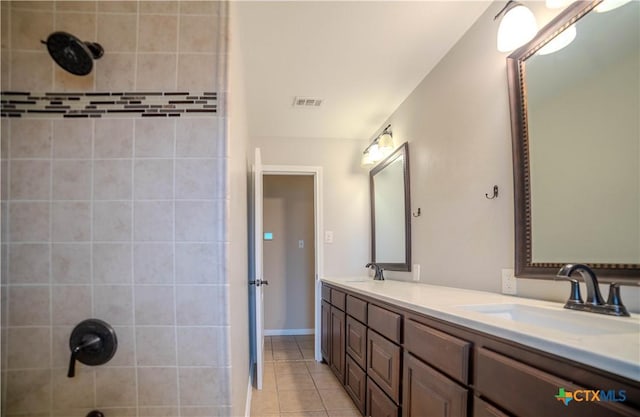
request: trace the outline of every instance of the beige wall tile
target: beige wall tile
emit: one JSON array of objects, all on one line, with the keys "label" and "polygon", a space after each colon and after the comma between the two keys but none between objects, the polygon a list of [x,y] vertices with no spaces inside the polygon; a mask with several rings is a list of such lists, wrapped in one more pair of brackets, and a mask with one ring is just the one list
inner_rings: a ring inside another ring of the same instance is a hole
[{"label": "beige wall tile", "polygon": [[135,381],[136,379],[135,368],[131,367],[127,368],[108,368],[100,367],[96,369],[96,407],[111,407],[136,406],[136,386]]},{"label": "beige wall tile", "polygon": [[94,385],[94,370],[81,365],[76,367],[76,376],[73,378],[68,378],[66,374],[66,369],[62,368],[53,372],[53,409],[65,409],[85,407],[90,407],[94,405],[94,394],[95,390]]},{"label": "beige wall tile", "polygon": [[61,91],[75,92],[80,91],[94,91],[95,72],[92,70],[89,74],[82,76],[72,74],[56,64],[54,67],[54,91]]},{"label": "beige wall tile", "polygon": [[211,199],[224,197],[221,193],[225,190],[218,186],[221,176],[221,170],[222,160],[213,159],[176,159],[175,181],[176,185],[176,199]]},{"label": "beige wall tile", "polygon": [[11,90],[11,69],[10,71],[11,64],[10,51],[2,49],[0,52],[0,88],[5,91]]},{"label": "beige wall tile", "polygon": [[46,40],[49,34],[53,32],[53,13],[37,11],[15,9],[11,11],[11,45],[14,50],[41,50],[43,46],[39,41]]},{"label": "beige wall tile", "polygon": [[178,83],[177,87],[179,90],[192,91],[216,91],[217,81],[216,54],[198,54],[180,53],[178,56]]},{"label": "beige wall tile", "polygon": [[108,363],[104,364],[104,367],[119,366],[135,366],[134,331],[134,326],[113,326],[113,327],[118,339],[118,348],[113,358]]},{"label": "beige wall tile", "polygon": [[10,188],[10,198],[13,200],[49,200],[50,165],[49,161],[33,160],[18,160],[12,161],[10,172],[11,179]]},{"label": "beige wall tile", "polygon": [[161,13],[174,14],[178,13],[178,9],[179,1],[140,1],[139,4],[140,9],[140,13]]},{"label": "beige wall tile", "polygon": [[112,325],[128,325],[133,324],[133,290],[132,286],[124,285],[95,285],[93,288],[93,316],[107,322]]},{"label": "beige wall tile", "polygon": [[135,72],[136,56],[132,53],[109,53],[98,60],[94,62],[95,66],[96,88],[97,91],[135,91]]},{"label": "beige wall tile", "polygon": [[176,289],[176,307],[177,321],[178,325],[228,325],[227,301],[227,286],[195,286],[178,286]]},{"label": "beige wall tile", "polygon": [[93,126],[91,120],[53,120],[53,152],[54,158],[90,158],[92,151]]},{"label": "beige wall tile", "polygon": [[176,241],[224,241],[224,201],[216,200],[218,201],[178,201],[175,203],[176,217]]},{"label": "beige wall tile", "polygon": [[51,288],[52,298],[52,325],[75,325],[84,320],[92,317],[92,311],[91,307],[92,303],[91,287],[87,285],[76,285],[72,286],[55,286]]},{"label": "beige wall tile", "polygon": [[169,241],[173,239],[173,202],[167,201],[148,202],[139,201],[134,204],[134,239],[137,241]]},{"label": "beige wall tile", "polygon": [[8,329],[8,363],[9,369],[36,368],[50,368],[50,352],[51,348],[50,327],[30,327],[28,328],[12,328]]},{"label": "beige wall tile", "polygon": [[[84,42],[96,42],[96,32],[97,26],[95,13],[70,13],[58,12],[55,16],[55,22],[54,26],[56,31],[66,31]],[[83,4],[79,1],[78,7]],[[93,5],[95,11],[95,2]]]},{"label": "beige wall tile", "polygon": [[190,406],[192,407],[181,407],[180,412],[181,416],[188,417],[222,417],[232,415],[232,411],[230,406],[214,406],[196,407]]},{"label": "beige wall tile", "polygon": [[174,262],[173,243],[141,243],[134,245],[134,280],[136,284],[168,284],[173,282],[173,266]]},{"label": "beige wall tile", "polygon": [[50,250],[48,244],[8,244],[9,268],[10,284],[47,284],[49,281],[49,258]]},{"label": "beige wall tile", "polygon": [[53,88],[53,68],[54,62],[50,57],[46,51],[14,51],[12,54],[11,81],[11,88],[20,91],[51,91]]},{"label": "beige wall tile", "polygon": [[6,403],[6,411],[7,415],[15,414],[30,415],[49,411],[49,399],[51,395],[51,375],[50,370],[11,371],[7,371],[6,384],[6,398],[3,398],[3,407]]},{"label": "beige wall tile", "polygon": [[224,283],[223,248],[221,244],[198,243],[176,243],[176,283],[185,284],[220,284]]},{"label": "beige wall tile", "polygon": [[224,156],[218,146],[218,117],[205,117],[203,118],[181,118],[177,121],[176,140],[176,156],[181,157],[207,157]]},{"label": "beige wall tile", "polygon": [[199,16],[201,15],[180,15],[180,22],[179,52],[202,52],[217,53],[218,23],[216,17],[209,15]]},{"label": "beige wall tile", "polygon": [[91,199],[91,183],[92,167],[89,161],[66,160],[62,161],[55,161],[53,164],[53,172],[52,195],[54,199],[75,200],[87,200]]},{"label": "beige wall tile", "polygon": [[140,91],[173,91],[176,87],[176,54],[162,53],[140,53],[138,55],[136,81],[136,89]]},{"label": "beige wall tile", "polygon": [[133,120],[121,119],[104,119],[95,121],[95,146],[94,153],[96,158],[130,158],[133,154]]},{"label": "beige wall tile", "polygon": [[177,405],[177,387],[176,368],[152,367],[148,368],[137,368],[138,376],[138,397],[140,406],[161,405]]},{"label": "beige wall tile", "polygon": [[177,331],[178,335],[178,366],[211,366],[218,367],[229,366],[229,353],[227,347],[227,329],[224,327],[178,327]]},{"label": "beige wall tile", "polygon": [[8,2],[2,2],[0,5],[0,47],[4,50],[9,50],[11,47],[11,35],[10,20],[11,14]]},{"label": "beige wall tile", "polygon": [[49,203],[45,202],[11,202],[9,205],[9,212],[8,216],[10,227],[10,238],[12,242],[29,241],[47,241],[49,238]]},{"label": "beige wall tile", "polygon": [[135,119],[135,157],[172,157],[174,153],[174,140],[175,120],[141,119]]},{"label": "beige wall tile", "polygon": [[133,1],[123,0],[125,1],[108,0],[98,1],[98,11],[101,12],[129,13],[136,13],[138,10],[138,6],[137,2]]},{"label": "beige wall tile", "polygon": [[93,276],[94,284],[129,284],[132,282],[131,271],[132,260],[131,249],[131,245],[127,243],[93,243]]},{"label": "beige wall tile", "polygon": [[85,11],[92,12],[96,11],[97,7],[97,1],[56,1],[55,6],[57,11]]},{"label": "beige wall tile", "polygon": [[146,159],[135,161],[134,172],[134,196],[136,200],[157,199],[167,200],[173,198],[173,160],[169,159]]},{"label": "beige wall tile", "polygon": [[132,219],[131,203],[126,201],[95,201],[94,206],[93,233],[94,240],[99,241],[128,241],[131,239]]},{"label": "beige wall tile", "polygon": [[52,239],[57,242],[80,241],[85,241],[89,240],[91,234],[90,207],[90,203],[86,202],[54,202],[52,205]]},{"label": "beige wall tile", "polygon": [[29,119],[11,120],[10,154],[11,158],[26,158],[35,157],[40,158],[49,157],[51,152],[52,136],[52,126],[51,121],[47,120]]},{"label": "beige wall tile", "polygon": [[175,322],[174,315],[174,290],[172,286],[135,286],[135,315],[136,325],[173,325]]},{"label": "beige wall tile", "polygon": [[9,326],[36,326],[49,325],[49,307],[50,291],[48,286],[29,286],[27,287],[8,287],[8,294],[11,301],[9,304],[9,313],[8,322]]},{"label": "beige wall tile", "polygon": [[[134,52],[136,49],[136,41],[137,37],[136,30],[136,16],[131,14],[98,14],[97,25],[97,42],[101,44],[107,53],[120,52]],[[104,4],[111,2],[103,1],[99,1],[99,7]],[[107,59],[108,55],[106,53],[102,59]]]},{"label": "beige wall tile", "polygon": [[176,366],[176,347],[175,326],[151,326],[149,327],[138,327],[136,330],[136,351],[137,365],[142,366]]},{"label": "beige wall tile", "polygon": [[93,197],[97,200],[109,200],[130,199],[132,195],[132,161],[127,159],[125,160],[97,160],[94,162],[93,185]]},{"label": "beige wall tile", "polygon": [[219,6],[219,1],[180,1],[180,10],[181,14],[218,14]]},{"label": "beige wall tile", "polygon": [[176,407],[138,407],[138,417],[173,417],[179,414],[179,409]]},{"label": "beige wall tile", "polygon": [[67,283],[72,284],[89,283],[91,279],[91,247],[89,243],[72,243],[68,244],[62,243],[52,245],[51,254],[52,252],[52,282],[59,284]]},{"label": "beige wall tile", "polygon": [[[11,2],[11,7],[14,9],[40,10],[47,11],[52,11],[54,8],[54,2],[50,1],[30,1],[19,0]],[[10,3],[8,2],[2,2],[5,3]]]},{"label": "beige wall tile", "polygon": [[180,402],[181,406],[195,405],[200,406],[226,404],[230,402],[229,368],[189,368],[181,367],[179,370],[180,394]]},{"label": "beige wall tile", "polygon": [[143,52],[175,52],[177,47],[177,27],[178,21],[176,16],[170,15],[153,15],[141,14],[139,17],[138,40],[138,51]]},{"label": "beige wall tile", "polygon": [[70,325],[52,326],[51,329],[52,334],[51,337],[51,342],[52,368],[61,368],[68,367],[70,356],[69,339],[72,331],[76,324]]}]

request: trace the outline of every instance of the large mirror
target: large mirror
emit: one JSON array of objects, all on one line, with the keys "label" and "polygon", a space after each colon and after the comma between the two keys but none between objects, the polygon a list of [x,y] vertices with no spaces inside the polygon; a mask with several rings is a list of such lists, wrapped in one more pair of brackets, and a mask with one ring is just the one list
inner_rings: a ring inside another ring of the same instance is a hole
[{"label": "large mirror", "polygon": [[[553,278],[562,264],[573,262],[588,263],[606,280],[640,280],[640,87],[640,2],[632,1],[615,9],[601,12],[598,7],[600,1],[574,3],[540,31],[537,37],[507,58],[511,108],[516,208],[516,275],[522,277]],[[574,24],[577,34],[572,43],[556,52],[545,54],[543,47]]]},{"label": "large mirror", "polygon": [[405,143],[370,171],[371,223],[371,230],[372,242],[371,253],[372,261],[387,270],[402,271],[411,271],[410,205],[409,160],[408,143]]}]

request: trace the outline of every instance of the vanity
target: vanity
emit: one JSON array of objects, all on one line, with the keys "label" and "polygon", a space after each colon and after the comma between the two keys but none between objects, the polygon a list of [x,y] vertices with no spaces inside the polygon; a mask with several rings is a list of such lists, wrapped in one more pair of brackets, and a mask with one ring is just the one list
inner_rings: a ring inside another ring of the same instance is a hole
[{"label": "vanity", "polygon": [[[561,304],[505,296],[497,294],[396,281],[377,281],[361,278],[322,278],[321,344],[323,357],[363,415],[375,417],[502,416],[562,416],[640,416],[640,319],[636,316],[629,318],[616,318],[564,310]],[[551,328],[546,329],[538,324],[547,319],[556,320]]]}]

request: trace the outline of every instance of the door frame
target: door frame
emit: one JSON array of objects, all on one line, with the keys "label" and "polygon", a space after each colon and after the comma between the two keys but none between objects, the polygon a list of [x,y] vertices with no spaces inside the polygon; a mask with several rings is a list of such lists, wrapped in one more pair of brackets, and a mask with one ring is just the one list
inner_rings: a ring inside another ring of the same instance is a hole
[{"label": "door frame", "polygon": [[315,255],[315,275],[314,280],[315,284],[314,305],[314,356],[316,361],[322,361],[320,346],[320,334],[319,330],[321,326],[320,308],[321,288],[321,283],[320,279],[323,275],[323,263],[324,245],[322,237],[323,231],[323,188],[322,167],[318,166],[270,165],[262,165],[262,176],[275,175],[314,176],[314,211]]}]

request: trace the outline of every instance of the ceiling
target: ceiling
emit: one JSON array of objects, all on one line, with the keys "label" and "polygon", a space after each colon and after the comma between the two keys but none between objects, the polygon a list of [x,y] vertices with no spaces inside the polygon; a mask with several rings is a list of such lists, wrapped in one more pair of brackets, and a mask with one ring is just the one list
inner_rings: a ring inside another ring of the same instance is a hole
[{"label": "ceiling", "polygon": [[[317,1],[283,1],[235,2],[239,44],[243,55],[249,134],[255,136],[316,138],[371,139],[384,122],[492,2],[484,1],[367,1],[345,2]],[[324,101],[320,107],[295,109],[292,105],[296,96],[319,98]]]}]

